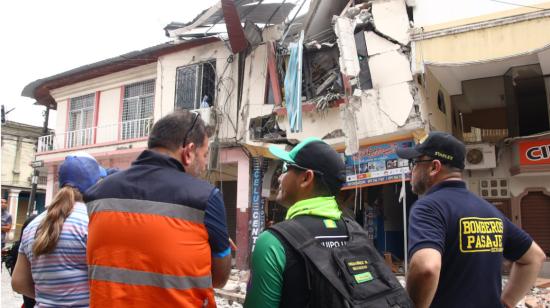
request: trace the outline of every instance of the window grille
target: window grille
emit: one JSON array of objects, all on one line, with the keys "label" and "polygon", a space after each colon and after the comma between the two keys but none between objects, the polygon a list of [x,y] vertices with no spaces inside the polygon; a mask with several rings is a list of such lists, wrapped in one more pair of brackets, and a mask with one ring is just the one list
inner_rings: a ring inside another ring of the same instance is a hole
[{"label": "window grille", "polygon": [[131,139],[143,137],[148,135],[151,127],[153,114],[154,102],[154,96],[155,80],[148,80],[128,85],[124,87],[124,95],[122,115],[122,120],[121,139]]},{"label": "window grille", "polygon": [[94,113],[95,93],[94,93],[70,99],[69,126],[67,137],[67,148],[91,144],[93,140],[93,119]]},{"label": "window grille", "polygon": [[216,78],[216,74],[215,70],[216,64],[215,60],[206,62],[177,68],[176,75],[176,92],[175,107],[188,110],[211,107],[213,104],[215,96]]}]

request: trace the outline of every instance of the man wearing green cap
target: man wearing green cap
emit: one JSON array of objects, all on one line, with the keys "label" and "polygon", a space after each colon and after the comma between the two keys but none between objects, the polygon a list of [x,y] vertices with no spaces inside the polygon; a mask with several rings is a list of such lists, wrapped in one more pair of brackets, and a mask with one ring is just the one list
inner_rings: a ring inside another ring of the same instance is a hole
[{"label": "man wearing green cap", "polygon": [[[270,152],[284,162],[283,171],[278,180],[279,184],[276,201],[288,209],[286,219],[299,220],[302,225],[314,235],[321,245],[327,248],[339,247],[346,244],[348,236],[344,222],[341,218],[342,214],[338,207],[335,198],[345,180],[345,165],[340,155],[325,142],[317,138],[307,138],[296,146],[292,151],[287,152],[273,146],[269,148]],[[248,308],[257,307],[306,307],[310,301],[310,294],[304,260],[294,249],[275,232],[268,230],[259,236],[252,257],[252,275],[251,286],[247,294],[244,307]]]}]

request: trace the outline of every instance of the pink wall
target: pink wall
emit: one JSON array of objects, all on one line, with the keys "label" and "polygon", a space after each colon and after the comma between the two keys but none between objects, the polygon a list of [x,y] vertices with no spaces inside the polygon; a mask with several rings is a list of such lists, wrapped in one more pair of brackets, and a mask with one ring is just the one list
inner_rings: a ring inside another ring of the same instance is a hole
[{"label": "pink wall", "polygon": [[250,167],[248,157],[242,149],[235,147],[237,148],[223,149],[220,152],[220,163],[237,163],[238,168],[237,175],[237,216],[236,244],[238,247],[236,254],[236,265],[238,269],[248,269],[249,267],[248,257],[249,253],[249,214],[248,207],[249,209],[250,183]]}]

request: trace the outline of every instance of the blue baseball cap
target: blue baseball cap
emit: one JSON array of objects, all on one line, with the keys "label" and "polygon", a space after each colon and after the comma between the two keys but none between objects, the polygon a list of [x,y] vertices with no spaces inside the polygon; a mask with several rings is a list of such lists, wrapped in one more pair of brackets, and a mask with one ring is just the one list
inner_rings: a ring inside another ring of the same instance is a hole
[{"label": "blue baseball cap", "polygon": [[101,172],[100,167],[96,160],[88,157],[71,155],[66,157],[64,162],[59,166],[59,183],[60,187],[69,186],[76,188],[82,193],[83,193],[97,182],[101,177]]}]

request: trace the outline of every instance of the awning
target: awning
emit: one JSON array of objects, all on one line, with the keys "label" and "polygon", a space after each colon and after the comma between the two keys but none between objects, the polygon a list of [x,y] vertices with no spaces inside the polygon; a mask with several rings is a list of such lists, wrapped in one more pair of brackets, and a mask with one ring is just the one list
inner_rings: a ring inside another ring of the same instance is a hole
[{"label": "awning", "polygon": [[462,81],[483,78],[498,76],[502,76],[512,67],[534,64],[540,64],[543,69],[543,75],[550,74],[550,44],[536,50],[504,58],[496,59],[488,61],[461,63],[434,63],[426,62],[425,65],[432,73],[450,95],[458,95],[462,94]]}]

